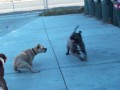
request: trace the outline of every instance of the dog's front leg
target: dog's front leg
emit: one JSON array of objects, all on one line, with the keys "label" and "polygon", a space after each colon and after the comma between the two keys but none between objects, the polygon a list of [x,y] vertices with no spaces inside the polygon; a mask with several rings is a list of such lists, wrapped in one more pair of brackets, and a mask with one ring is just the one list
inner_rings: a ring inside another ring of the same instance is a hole
[{"label": "dog's front leg", "polygon": [[67,46],[67,50],[66,55],[69,55],[70,48]]},{"label": "dog's front leg", "polygon": [[8,90],[7,84],[4,78],[2,77],[0,77],[0,90]]},{"label": "dog's front leg", "polygon": [[27,68],[33,73],[37,73],[41,71],[36,71],[31,69],[33,68],[29,65],[27,65]]}]

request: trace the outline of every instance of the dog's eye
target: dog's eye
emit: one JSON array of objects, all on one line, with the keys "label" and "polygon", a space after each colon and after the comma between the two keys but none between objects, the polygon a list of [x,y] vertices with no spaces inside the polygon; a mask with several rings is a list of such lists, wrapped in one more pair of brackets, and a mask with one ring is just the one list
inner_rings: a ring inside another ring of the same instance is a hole
[{"label": "dog's eye", "polygon": [[42,50],[44,47],[41,47]]},{"label": "dog's eye", "polygon": [[41,50],[44,50],[44,47],[41,46]]},{"label": "dog's eye", "polygon": [[45,48],[42,48],[42,50],[45,50]]}]

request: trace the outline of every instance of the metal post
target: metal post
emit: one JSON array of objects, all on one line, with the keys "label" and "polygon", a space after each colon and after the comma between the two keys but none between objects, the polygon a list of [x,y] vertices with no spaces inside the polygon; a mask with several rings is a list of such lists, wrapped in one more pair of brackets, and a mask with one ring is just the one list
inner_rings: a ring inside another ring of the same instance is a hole
[{"label": "metal post", "polygon": [[48,8],[48,1],[46,0],[43,1],[44,5],[44,8],[47,12]]},{"label": "metal post", "polygon": [[13,13],[15,17],[15,10],[14,1],[12,0],[13,8]]},{"label": "metal post", "polygon": [[46,8],[48,11],[48,0],[46,0]]}]

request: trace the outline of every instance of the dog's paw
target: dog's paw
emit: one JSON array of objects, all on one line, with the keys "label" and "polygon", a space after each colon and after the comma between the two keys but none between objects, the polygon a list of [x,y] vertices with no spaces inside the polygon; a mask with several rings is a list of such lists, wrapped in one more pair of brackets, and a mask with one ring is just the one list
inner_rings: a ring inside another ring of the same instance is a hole
[{"label": "dog's paw", "polygon": [[85,61],[86,63],[87,59],[85,58],[80,58],[81,61]]},{"label": "dog's paw", "polygon": [[84,61],[87,61],[87,57],[86,58],[85,56]]},{"label": "dog's paw", "polygon": [[40,72],[41,72],[41,70],[37,71]]},{"label": "dog's paw", "polygon": [[69,55],[69,53],[66,53],[66,55]]},{"label": "dog's paw", "polygon": [[37,71],[32,71],[32,73],[39,73],[41,71],[39,70]]},{"label": "dog's paw", "polygon": [[23,73],[19,70],[16,70],[18,71],[14,71],[17,73]]},{"label": "dog's paw", "polygon": [[85,58],[81,57],[77,57],[82,61],[86,61]]}]

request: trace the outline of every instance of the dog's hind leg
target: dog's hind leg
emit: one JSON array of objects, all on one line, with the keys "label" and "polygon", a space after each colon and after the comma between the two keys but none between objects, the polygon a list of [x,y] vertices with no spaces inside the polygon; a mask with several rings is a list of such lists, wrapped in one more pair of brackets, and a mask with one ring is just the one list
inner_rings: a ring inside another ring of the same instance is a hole
[{"label": "dog's hind leg", "polygon": [[31,69],[33,68],[28,64],[26,67],[33,73],[37,73],[41,71],[36,71]]},{"label": "dog's hind leg", "polygon": [[20,63],[17,67],[17,71],[20,72],[22,71],[18,70],[18,68],[26,68],[32,72],[33,73],[37,73],[41,71],[33,71],[31,65],[30,64],[26,62],[24,62]]},{"label": "dog's hind leg", "polygon": [[84,57],[83,59],[79,54],[71,53],[72,55],[78,58],[83,61],[84,61]]},{"label": "dog's hind leg", "polygon": [[14,66],[15,73],[16,72],[21,73],[20,69],[19,71],[17,67],[18,66]]},{"label": "dog's hind leg", "polygon": [[87,54],[85,46],[83,42],[82,41],[79,45],[80,48],[82,53],[84,54],[84,61],[87,61]]},{"label": "dog's hind leg", "polygon": [[84,55],[84,61],[87,61],[87,54],[86,50],[81,50],[81,51]]}]

